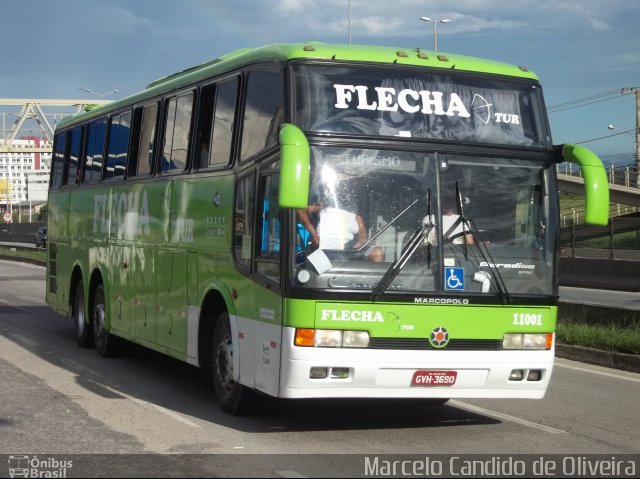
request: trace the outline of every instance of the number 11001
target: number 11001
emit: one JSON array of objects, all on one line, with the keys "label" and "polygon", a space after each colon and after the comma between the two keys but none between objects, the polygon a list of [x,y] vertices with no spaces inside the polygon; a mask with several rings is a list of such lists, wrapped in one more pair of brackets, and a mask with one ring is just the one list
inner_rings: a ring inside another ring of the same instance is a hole
[{"label": "number 11001", "polygon": [[518,313],[513,313],[513,325],[518,325],[522,326],[527,325],[531,325],[542,326],[542,314]]}]

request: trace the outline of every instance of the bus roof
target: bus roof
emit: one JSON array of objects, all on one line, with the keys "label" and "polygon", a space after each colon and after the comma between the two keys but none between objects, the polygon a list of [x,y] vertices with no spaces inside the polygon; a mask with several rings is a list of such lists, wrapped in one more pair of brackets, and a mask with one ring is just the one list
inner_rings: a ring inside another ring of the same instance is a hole
[{"label": "bus roof", "polygon": [[79,121],[101,116],[108,112],[160,95],[243,66],[262,61],[285,61],[301,59],[357,62],[377,64],[391,64],[439,69],[451,69],[537,80],[537,76],[526,68],[500,62],[462,55],[407,48],[400,48],[366,45],[332,44],[317,42],[290,44],[277,44],[254,48],[239,49],[213,60],[164,77],[150,83],[145,90],[104,106],[98,107],[62,120],[57,127],[66,127]]}]

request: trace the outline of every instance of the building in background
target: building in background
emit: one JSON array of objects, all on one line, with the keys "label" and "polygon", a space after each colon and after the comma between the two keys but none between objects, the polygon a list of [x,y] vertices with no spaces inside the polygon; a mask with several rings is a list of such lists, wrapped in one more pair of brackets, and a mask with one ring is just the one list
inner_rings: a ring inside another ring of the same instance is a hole
[{"label": "building in background", "polygon": [[[52,157],[51,153],[24,152],[0,153],[0,208],[4,211],[11,211],[25,205],[37,206],[47,201],[48,181]],[[24,136],[19,139],[13,140],[12,145],[16,148],[46,148],[51,149],[52,145],[47,139],[33,136]]]}]

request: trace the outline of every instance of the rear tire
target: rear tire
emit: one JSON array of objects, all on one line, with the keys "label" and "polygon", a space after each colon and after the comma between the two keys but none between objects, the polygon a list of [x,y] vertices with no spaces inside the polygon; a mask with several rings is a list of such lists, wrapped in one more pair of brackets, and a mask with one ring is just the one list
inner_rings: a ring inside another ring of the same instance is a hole
[{"label": "rear tire", "polygon": [[226,312],[219,316],[215,326],[211,351],[212,357],[212,373],[215,392],[223,410],[227,413],[233,415],[247,414],[253,410],[255,397],[252,391],[233,380],[233,362],[234,348],[229,316]]},{"label": "rear tire", "polygon": [[92,309],[93,338],[98,354],[102,357],[111,357],[118,354],[118,338],[109,333],[106,328],[106,312],[104,288],[101,283],[96,289]]},{"label": "rear tire", "polygon": [[93,346],[93,339],[91,323],[86,317],[86,306],[84,298],[84,293],[82,281],[80,280],[76,285],[73,306],[73,318],[76,339],[79,346],[83,348],[88,348]]}]

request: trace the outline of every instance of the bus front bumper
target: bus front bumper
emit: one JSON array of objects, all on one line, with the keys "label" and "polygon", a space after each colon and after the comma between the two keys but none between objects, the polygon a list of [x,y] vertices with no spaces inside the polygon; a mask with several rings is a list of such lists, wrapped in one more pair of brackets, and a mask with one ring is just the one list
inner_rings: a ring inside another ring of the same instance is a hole
[{"label": "bus front bumper", "polygon": [[531,398],[543,398],[549,383],[553,367],[555,349],[539,351],[519,351],[505,350],[495,351],[397,350],[299,347],[293,346],[294,329],[286,328],[282,354],[279,396],[283,398]]}]

